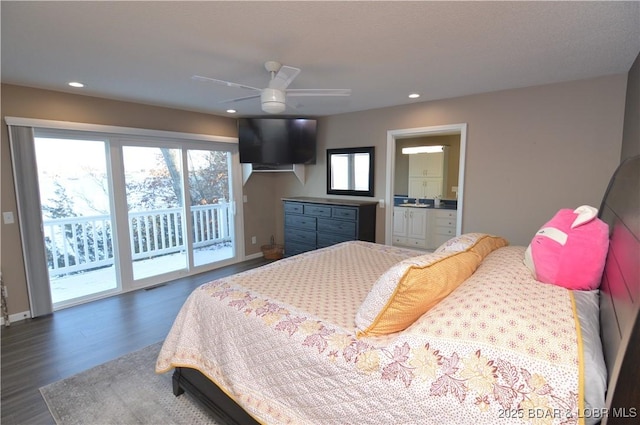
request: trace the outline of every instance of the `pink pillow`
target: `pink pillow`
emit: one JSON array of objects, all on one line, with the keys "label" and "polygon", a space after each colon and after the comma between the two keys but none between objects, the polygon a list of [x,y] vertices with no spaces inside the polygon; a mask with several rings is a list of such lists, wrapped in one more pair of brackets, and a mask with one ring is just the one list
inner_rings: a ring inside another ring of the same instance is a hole
[{"label": "pink pillow", "polygon": [[582,206],[574,210],[562,209],[537,232],[526,251],[524,262],[538,281],[555,284],[572,290],[591,290],[599,287],[608,250],[609,238],[608,225],[597,218],[597,209],[589,206]]}]

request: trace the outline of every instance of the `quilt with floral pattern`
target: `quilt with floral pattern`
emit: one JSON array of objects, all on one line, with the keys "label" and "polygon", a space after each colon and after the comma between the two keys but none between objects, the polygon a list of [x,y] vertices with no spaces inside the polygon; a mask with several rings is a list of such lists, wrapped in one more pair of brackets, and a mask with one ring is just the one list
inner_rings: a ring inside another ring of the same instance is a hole
[{"label": "quilt with floral pattern", "polygon": [[499,423],[576,424],[581,401],[579,334],[576,324],[572,295],[566,289],[536,282],[523,263],[524,247],[503,247],[488,255],[470,278],[404,331],[382,337],[358,338],[355,332],[354,315],[378,277],[398,261],[424,253],[355,240],[278,261],[268,265],[202,285],[191,294],[180,311],[157,359],[156,372],[165,373],[176,367],[189,367],[201,371],[262,424],[494,424]]}]

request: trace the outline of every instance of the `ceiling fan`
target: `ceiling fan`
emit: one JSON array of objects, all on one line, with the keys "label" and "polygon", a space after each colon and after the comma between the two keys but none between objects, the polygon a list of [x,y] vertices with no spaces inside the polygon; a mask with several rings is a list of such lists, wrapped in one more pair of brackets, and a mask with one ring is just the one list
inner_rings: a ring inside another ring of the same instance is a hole
[{"label": "ceiling fan", "polygon": [[271,78],[267,87],[263,89],[227,81],[196,75],[192,76],[194,80],[210,82],[259,92],[258,93],[247,96],[221,101],[221,103],[228,103],[257,98],[260,98],[262,109],[265,112],[274,114],[283,112],[286,108],[286,98],[289,96],[350,96],[352,90],[348,89],[288,89],[288,87],[301,71],[301,69],[284,65],[275,61],[267,61],[264,65],[266,70],[270,73]]}]

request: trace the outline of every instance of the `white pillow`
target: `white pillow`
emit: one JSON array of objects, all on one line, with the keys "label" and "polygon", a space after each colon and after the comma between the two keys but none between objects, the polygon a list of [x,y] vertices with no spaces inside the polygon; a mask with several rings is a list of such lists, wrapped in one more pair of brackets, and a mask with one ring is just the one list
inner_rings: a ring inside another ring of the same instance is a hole
[{"label": "white pillow", "polygon": [[453,252],[458,252],[470,250],[480,255],[483,260],[488,254],[497,249],[509,245],[508,241],[502,237],[483,233],[467,233],[462,235],[452,238],[443,244],[434,251],[434,253]]}]

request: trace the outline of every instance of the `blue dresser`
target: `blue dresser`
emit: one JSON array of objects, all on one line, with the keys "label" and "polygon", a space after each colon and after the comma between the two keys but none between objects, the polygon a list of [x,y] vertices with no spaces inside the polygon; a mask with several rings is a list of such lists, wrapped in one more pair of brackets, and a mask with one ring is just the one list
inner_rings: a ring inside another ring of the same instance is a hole
[{"label": "blue dresser", "polygon": [[377,202],[327,199],[304,197],[284,198],[284,229],[285,257],[351,240],[359,240],[375,242],[375,234]]}]

